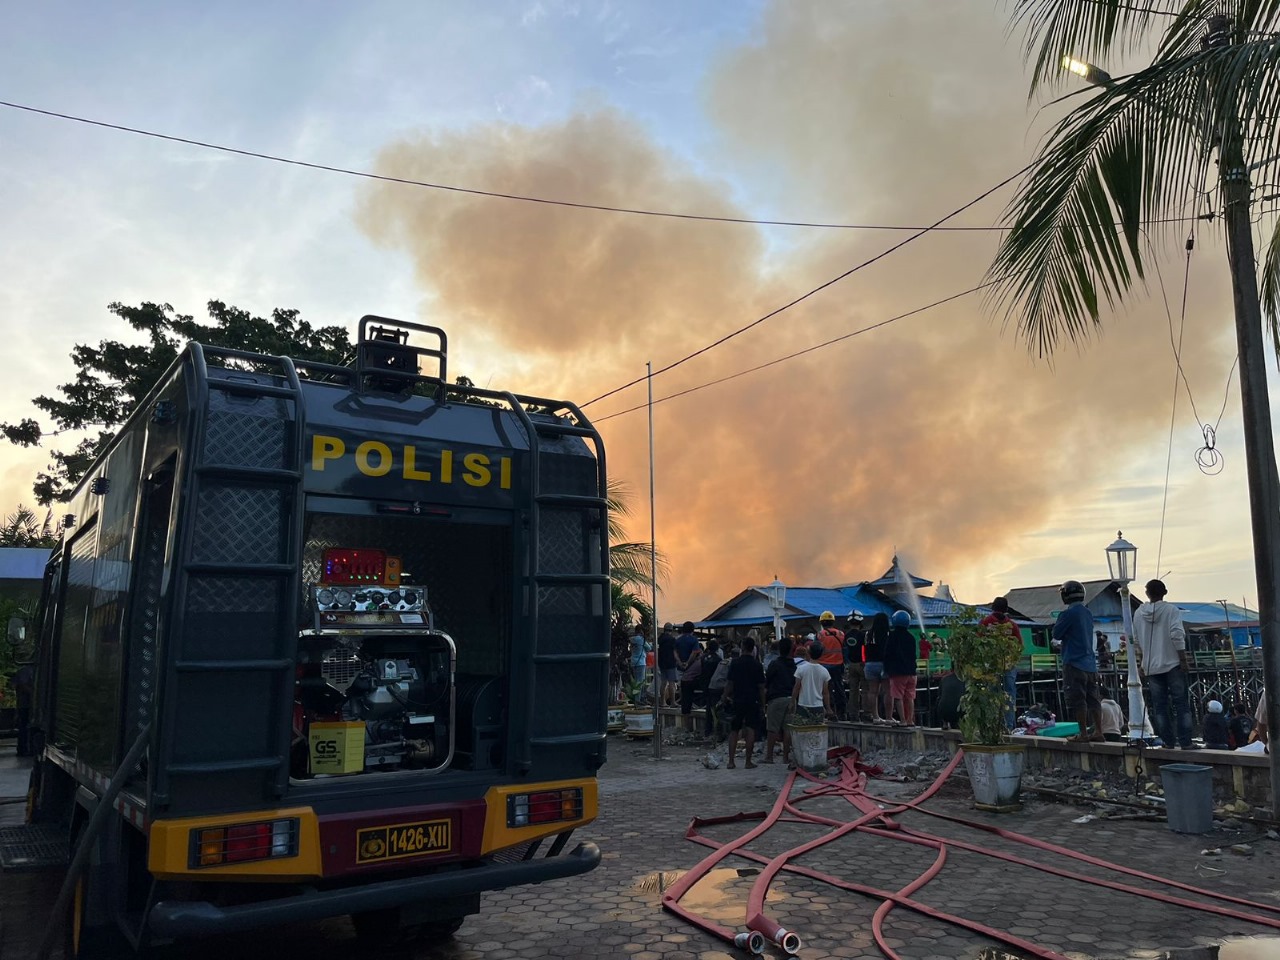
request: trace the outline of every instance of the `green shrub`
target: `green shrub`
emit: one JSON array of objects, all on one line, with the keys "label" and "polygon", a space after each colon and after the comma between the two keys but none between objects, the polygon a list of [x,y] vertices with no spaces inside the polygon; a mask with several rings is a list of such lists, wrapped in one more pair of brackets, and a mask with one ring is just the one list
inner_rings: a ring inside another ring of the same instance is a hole
[{"label": "green shrub", "polygon": [[961,701],[961,731],[965,742],[998,746],[1006,734],[1006,713],[1010,706],[1003,682],[1005,674],[1016,666],[1022,654],[1022,642],[1005,625],[980,626],[976,608],[967,607],[946,621],[949,634],[946,645],[957,674],[967,685]]}]

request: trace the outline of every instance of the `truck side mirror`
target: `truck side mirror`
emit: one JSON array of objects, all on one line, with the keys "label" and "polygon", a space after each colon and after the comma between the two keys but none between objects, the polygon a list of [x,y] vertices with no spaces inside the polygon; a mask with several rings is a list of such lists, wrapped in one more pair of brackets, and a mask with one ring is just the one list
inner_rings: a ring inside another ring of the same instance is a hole
[{"label": "truck side mirror", "polygon": [[7,629],[7,638],[10,643],[16,645],[24,641],[26,632],[26,624],[22,617],[16,616],[11,616],[8,622]]}]

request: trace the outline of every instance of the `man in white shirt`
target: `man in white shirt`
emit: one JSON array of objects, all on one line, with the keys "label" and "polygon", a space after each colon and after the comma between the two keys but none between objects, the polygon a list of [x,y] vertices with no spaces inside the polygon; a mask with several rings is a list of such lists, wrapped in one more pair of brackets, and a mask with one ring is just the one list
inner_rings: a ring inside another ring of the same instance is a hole
[{"label": "man in white shirt", "polygon": [[830,703],[830,675],[826,668],[818,662],[824,652],[823,644],[816,639],[807,647],[808,659],[796,667],[796,679],[792,695],[796,708],[796,721],[802,723],[821,723],[828,717],[833,715]]},{"label": "man in white shirt", "polygon": [[1112,742],[1120,742],[1124,740],[1123,731],[1126,724],[1121,707],[1115,700],[1108,697],[1101,700],[1102,722],[1101,728],[1105,739]]},{"label": "man in white shirt", "polygon": [[1167,588],[1161,580],[1153,579],[1144,587],[1149,601],[1140,606],[1134,616],[1134,638],[1139,655],[1139,668],[1148,682],[1151,718],[1157,735],[1166,746],[1192,749],[1193,722],[1187,691],[1187,666],[1185,648],[1185,632],[1180,612],[1177,607],[1163,599],[1167,594]]}]

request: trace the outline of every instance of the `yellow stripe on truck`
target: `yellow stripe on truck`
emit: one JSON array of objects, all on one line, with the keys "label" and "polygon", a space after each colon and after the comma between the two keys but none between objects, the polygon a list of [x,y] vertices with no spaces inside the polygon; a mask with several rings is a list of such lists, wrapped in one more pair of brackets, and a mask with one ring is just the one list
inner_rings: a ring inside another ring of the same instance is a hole
[{"label": "yellow stripe on truck", "polygon": [[[154,876],[161,879],[252,880],[303,880],[322,876],[318,818],[310,806],[241,812],[237,814],[152,821],[149,830],[148,868]],[[298,819],[297,854],[216,866],[194,867],[190,864],[193,839],[200,830],[288,818]]]},{"label": "yellow stripe on truck", "polygon": [[[486,855],[532,840],[561,833],[567,830],[592,822],[598,816],[598,789],[596,779],[588,779],[516,784],[493,787],[485,793],[486,815],[481,854]],[[582,816],[578,818],[516,827],[508,826],[508,798],[517,795],[557,791],[579,787],[582,792]]]}]

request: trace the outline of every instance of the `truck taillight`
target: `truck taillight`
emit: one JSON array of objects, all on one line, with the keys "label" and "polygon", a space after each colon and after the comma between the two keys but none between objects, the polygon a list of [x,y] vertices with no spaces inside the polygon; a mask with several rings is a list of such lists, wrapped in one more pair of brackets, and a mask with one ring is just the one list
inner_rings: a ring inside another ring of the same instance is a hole
[{"label": "truck taillight", "polygon": [[515,827],[580,819],[583,815],[583,794],[581,786],[568,789],[513,795],[508,798],[508,827]]},{"label": "truck taillight", "polygon": [[191,831],[189,866],[195,868],[296,856],[298,851],[299,821],[296,817],[274,820],[195,829]]}]

